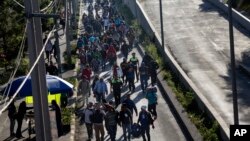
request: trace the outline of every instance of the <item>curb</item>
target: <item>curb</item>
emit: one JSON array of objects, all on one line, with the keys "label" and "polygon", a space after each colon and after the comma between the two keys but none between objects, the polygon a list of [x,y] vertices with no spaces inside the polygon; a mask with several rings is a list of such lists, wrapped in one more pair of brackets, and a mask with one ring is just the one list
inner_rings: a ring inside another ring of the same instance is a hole
[{"label": "curb", "polygon": [[[70,139],[71,141],[75,141],[76,131],[76,115],[74,114],[72,114],[71,119],[72,117],[71,124],[71,129],[70,133],[71,133]],[[80,0],[79,9],[79,14],[78,29],[77,33],[78,37],[80,33],[80,28],[82,17],[82,15],[81,17],[83,3],[82,0]],[[76,106],[77,99],[77,95],[76,91],[74,91],[74,95],[73,97],[74,103],[72,107],[75,109],[77,105]],[[77,76],[77,72],[79,61],[80,60],[77,60],[75,66],[76,64],[74,71],[74,75]],[[79,2],[78,0],[77,2]]]},{"label": "curb", "polygon": [[[177,100],[174,93],[173,92],[166,82],[166,81],[163,80],[163,73],[161,72],[159,72],[157,76],[157,80],[159,88],[163,96],[163,97],[169,105],[170,109],[177,121],[177,122],[181,128],[181,129],[185,136],[187,140],[194,141],[201,141],[203,140],[201,135],[198,130],[195,126],[190,120],[187,113],[180,103]],[[145,54],[144,51],[140,45],[138,48],[137,46],[138,51],[142,57]]]}]

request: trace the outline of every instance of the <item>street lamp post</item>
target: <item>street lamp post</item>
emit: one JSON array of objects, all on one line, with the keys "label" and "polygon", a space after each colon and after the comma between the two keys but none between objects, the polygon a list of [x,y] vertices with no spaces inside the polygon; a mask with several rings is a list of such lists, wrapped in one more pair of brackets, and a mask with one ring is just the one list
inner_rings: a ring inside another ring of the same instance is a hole
[{"label": "street lamp post", "polygon": [[229,0],[228,7],[229,29],[230,48],[231,62],[231,67],[232,83],[232,88],[233,100],[233,104],[234,120],[234,124],[237,125],[239,124],[238,110],[237,93],[237,88],[236,77],[235,64],[235,60],[234,43],[233,27],[232,14],[232,6],[233,0]]},{"label": "street lamp post", "polygon": [[164,34],[163,21],[162,8],[162,0],[159,0],[160,13],[160,17],[161,31],[161,39],[162,43],[161,41],[162,45],[163,50],[165,50],[164,45]]}]

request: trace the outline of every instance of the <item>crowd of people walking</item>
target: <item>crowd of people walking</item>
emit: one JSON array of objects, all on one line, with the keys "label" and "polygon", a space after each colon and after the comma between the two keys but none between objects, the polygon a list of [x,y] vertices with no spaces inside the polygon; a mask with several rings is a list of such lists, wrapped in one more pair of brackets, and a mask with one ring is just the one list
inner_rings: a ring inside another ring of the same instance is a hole
[{"label": "crowd of people walking", "polygon": [[[80,81],[78,87],[78,95],[82,95],[83,105],[87,107],[82,111],[81,122],[86,125],[89,140],[93,139],[94,133],[96,141],[104,141],[105,129],[112,141],[116,140],[117,127],[120,126],[123,131],[123,138],[125,141],[130,140],[134,137],[137,137],[133,128],[140,127],[139,131],[144,141],[150,141],[150,124],[154,129],[154,122],[157,118],[156,106],[157,104],[157,90],[155,85],[156,83],[157,70],[159,67],[156,61],[154,61],[147,52],[143,57],[142,61],[140,61],[137,54],[132,51],[135,46],[135,34],[133,29],[126,23],[124,18],[117,10],[115,4],[115,0],[86,0],[84,1],[87,6],[87,11],[82,16],[82,21],[85,30],[78,39],[77,46],[81,67],[81,72],[79,76]],[[130,97],[135,91],[135,83],[140,83],[143,95],[148,101],[148,105],[143,105],[139,113],[137,109],[136,104]],[[105,78],[100,76],[100,72],[108,71],[111,72],[108,81],[105,81]],[[119,64],[117,60],[119,51],[123,57],[123,61]],[[124,100],[121,98],[122,92],[126,89],[130,90],[126,95]],[[95,97],[95,101],[88,101],[88,97],[92,96]],[[107,99],[107,95],[112,95],[115,101]],[[136,122],[134,118],[133,114],[138,117]],[[147,84],[151,78],[151,85]],[[128,58],[130,53],[133,57]],[[108,86],[110,86],[110,91],[108,90]]]}]

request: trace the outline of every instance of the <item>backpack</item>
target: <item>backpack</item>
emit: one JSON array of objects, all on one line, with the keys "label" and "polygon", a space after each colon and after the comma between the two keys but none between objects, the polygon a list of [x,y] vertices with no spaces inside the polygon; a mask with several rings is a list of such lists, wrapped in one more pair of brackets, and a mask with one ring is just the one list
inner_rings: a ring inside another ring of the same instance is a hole
[{"label": "backpack", "polygon": [[142,132],[141,126],[139,124],[135,123],[131,126],[131,133],[134,138],[139,138],[141,136]]}]

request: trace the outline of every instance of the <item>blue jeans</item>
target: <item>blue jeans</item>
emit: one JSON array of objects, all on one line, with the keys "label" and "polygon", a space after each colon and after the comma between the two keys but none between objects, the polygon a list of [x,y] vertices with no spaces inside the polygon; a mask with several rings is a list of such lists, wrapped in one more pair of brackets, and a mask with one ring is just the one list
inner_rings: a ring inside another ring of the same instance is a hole
[{"label": "blue jeans", "polygon": [[[130,141],[131,135],[131,124],[123,124],[122,126],[123,132],[124,140],[127,141],[127,139],[128,137],[128,141]],[[128,132],[128,136],[127,136],[127,132]]]}]

